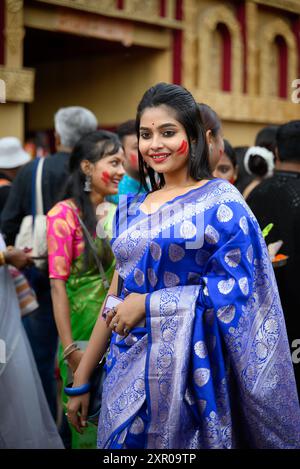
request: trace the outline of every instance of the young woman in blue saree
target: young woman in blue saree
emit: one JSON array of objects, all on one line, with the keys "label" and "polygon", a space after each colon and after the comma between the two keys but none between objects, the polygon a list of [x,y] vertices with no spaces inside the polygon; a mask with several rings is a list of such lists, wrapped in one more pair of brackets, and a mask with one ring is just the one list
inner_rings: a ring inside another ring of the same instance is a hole
[{"label": "young woman in blue saree", "polygon": [[179,86],[160,83],[146,92],[139,105],[137,115],[141,178],[146,164],[153,191],[136,197],[123,197],[120,201],[115,220],[115,235],[111,243],[118,266],[108,294],[116,294],[117,275],[123,279],[122,303],[109,313],[106,322],[99,316],[86,351],[75,374],[74,385],[79,394],[71,398],[68,405],[68,418],[78,431],[85,425],[89,396],[86,386],[94,366],[104,353],[111,334],[110,348],[106,363],[107,375],[104,385],[98,431],[98,448],[177,448],[300,448],[300,413],[284,320],[272,267],[258,223],[239,192],[228,182],[211,178],[209,170],[209,154],[198,108],[191,94]]}]

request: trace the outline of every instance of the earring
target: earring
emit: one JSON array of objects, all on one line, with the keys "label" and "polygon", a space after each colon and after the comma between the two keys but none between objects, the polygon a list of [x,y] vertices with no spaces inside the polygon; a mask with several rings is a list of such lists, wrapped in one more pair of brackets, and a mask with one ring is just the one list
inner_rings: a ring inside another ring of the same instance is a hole
[{"label": "earring", "polygon": [[87,192],[91,192],[91,177],[90,175],[86,175],[86,177],[84,187],[84,191]]}]

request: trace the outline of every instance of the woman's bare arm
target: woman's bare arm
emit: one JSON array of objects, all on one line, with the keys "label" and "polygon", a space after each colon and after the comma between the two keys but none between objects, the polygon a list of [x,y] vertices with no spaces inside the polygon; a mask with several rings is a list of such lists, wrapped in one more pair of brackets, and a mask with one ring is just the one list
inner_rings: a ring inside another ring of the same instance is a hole
[{"label": "woman's bare arm", "polygon": [[73,342],[71,327],[70,314],[69,301],[67,295],[65,281],[60,279],[50,279],[51,291],[51,295],[53,304],[54,316],[60,339],[64,348]]},{"label": "woman's bare arm", "polygon": [[[105,353],[107,348],[108,340],[111,334],[111,329],[107,327],[105,320],[102,317],[102,312],[105,302],[104,302],[90,338],[87,348],[74,375],[74,386],[79,386],[88,382],[91,375],[95,367]],[[108,291],[107,295],[117,295],[118,277],[118,273],[115,271],[110,287]]]}]

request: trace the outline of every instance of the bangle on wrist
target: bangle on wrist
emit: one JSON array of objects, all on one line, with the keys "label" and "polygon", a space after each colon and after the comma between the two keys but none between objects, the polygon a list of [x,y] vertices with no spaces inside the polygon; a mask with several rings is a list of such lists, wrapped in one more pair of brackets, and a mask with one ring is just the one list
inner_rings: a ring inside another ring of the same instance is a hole
[{"label": "bangle on wrist", "polygon": [[69,396],[76,396],[85,394],[89,392],[91,387],[91,383],[87,383],[77,387],[65,387],[64,390],[65,394]]},{"label": "bangle on wrist", "polygon": [[6,264],[6,260],[5,255],[3,251],[0,251],[0,266],[4,265]]},{"label": "bangle on wrist", "polygon": [[71,348],[77,345],[76,342],[73,342],[71,343],[67,346],[65,348],[63,352],[64,353],[65,353]]},{"label": "bangle on wrist", "polygon": [[80,350],[80,346],[79,348],[76,344],[75,347],[74,347],[71,349],[66,353],[64,353],[63,358],[66,359],[74,352]]}]

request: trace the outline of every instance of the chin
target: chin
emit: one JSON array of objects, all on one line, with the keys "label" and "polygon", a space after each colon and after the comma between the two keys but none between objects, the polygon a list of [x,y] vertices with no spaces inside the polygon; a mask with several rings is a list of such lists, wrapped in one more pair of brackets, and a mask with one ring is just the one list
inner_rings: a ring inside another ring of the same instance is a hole
[{"label": "chin", "polygon": [[118,186],[117,188],[111,189],[108,193],[107,195],[114,195],[118,194],[118,189],[119,191]]}]

